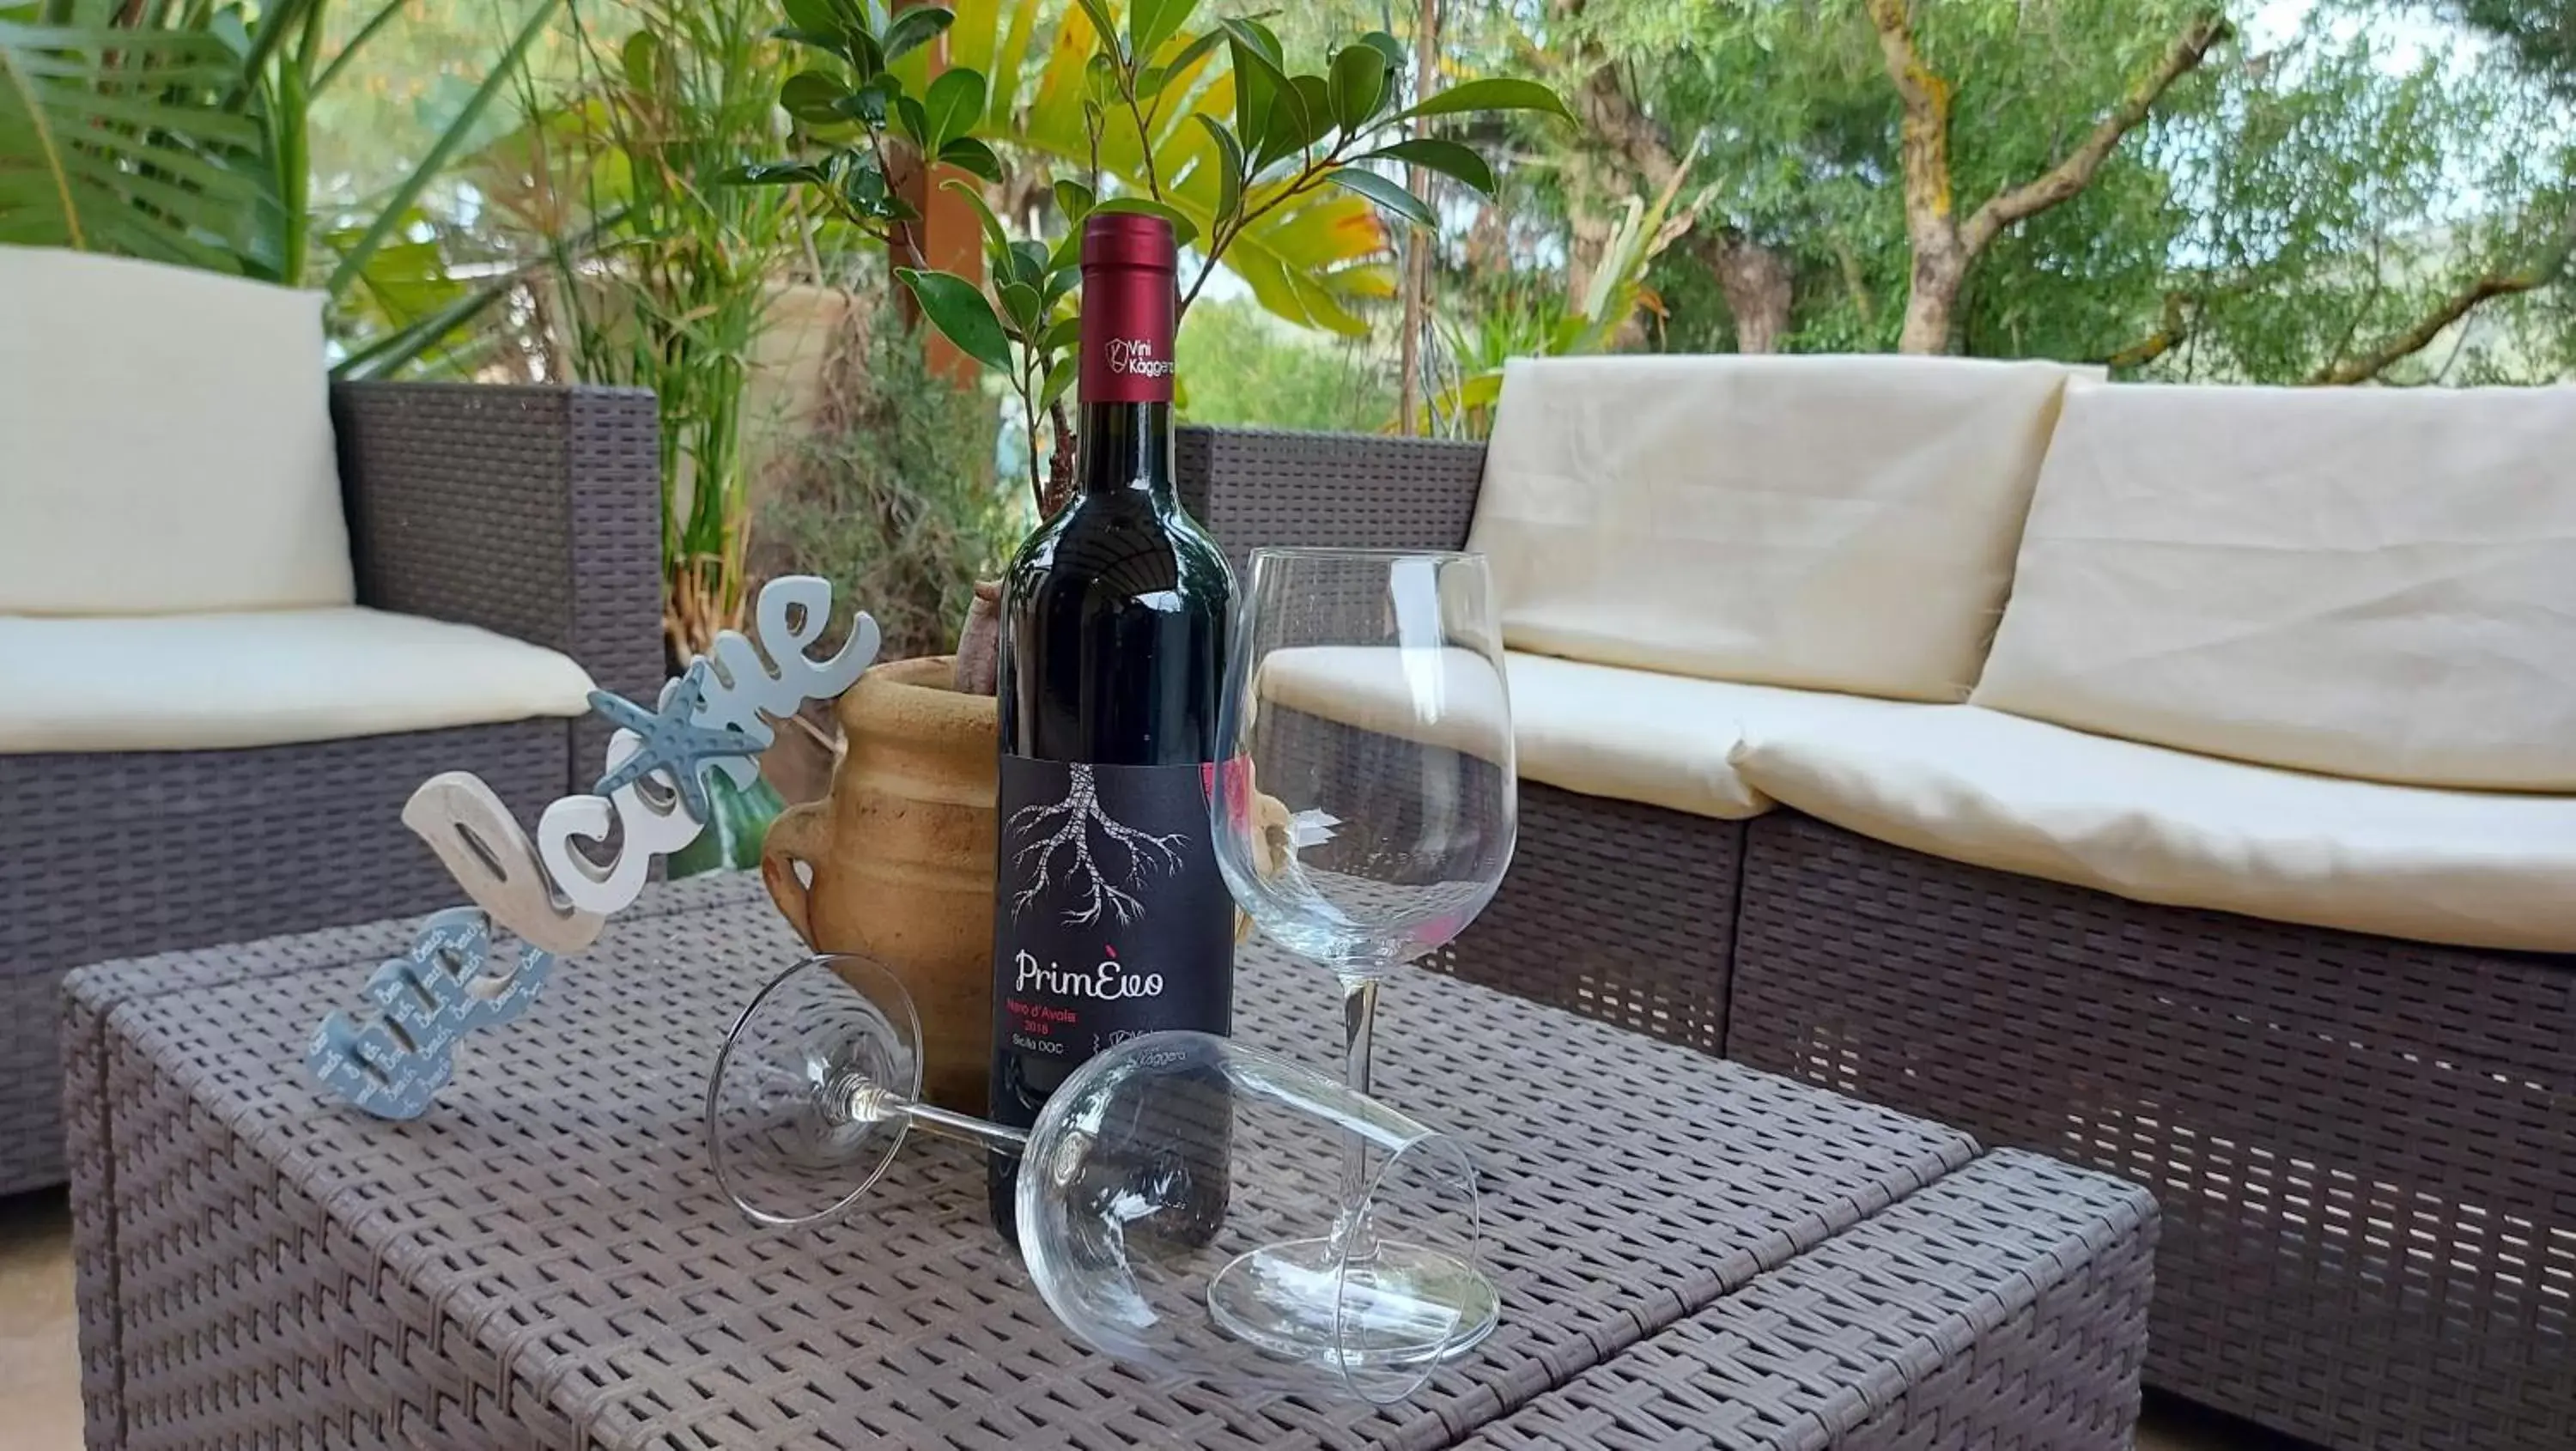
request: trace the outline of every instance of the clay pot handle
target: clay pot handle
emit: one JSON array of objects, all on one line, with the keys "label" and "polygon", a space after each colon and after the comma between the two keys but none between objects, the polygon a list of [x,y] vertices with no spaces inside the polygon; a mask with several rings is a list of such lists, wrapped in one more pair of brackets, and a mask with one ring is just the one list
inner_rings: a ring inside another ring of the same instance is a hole
[{"label": "clay pot handle", "polygon": [[808,946],[816,946],[809,916],[809,889],[796,870],[800,864],[809,872],[817,871],[828,847],[829,824],[829,800],[792,805],[773,820],[765,836],[760,861],[761,877],[777,908]]}]

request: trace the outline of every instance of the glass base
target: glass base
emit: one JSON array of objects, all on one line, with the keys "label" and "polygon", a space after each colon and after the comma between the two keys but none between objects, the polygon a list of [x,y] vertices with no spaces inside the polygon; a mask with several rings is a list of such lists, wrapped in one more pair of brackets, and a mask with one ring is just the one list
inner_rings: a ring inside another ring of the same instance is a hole
[{"label": "glass base", "polygon": [[1238,1257],[1215,1276],[1207,1288],[1208,1309],[1219,1328],[1272,1354],[1355,1372],[1418,1368],[1463,1354],[1489,1336],[1498,1319],[1498,1298],[1492,1283],[1469,1262],[1442,1251],[1398,1241],[1381,1241],[1347,1259],[1329,1236],[1267,1246]]},{"label": "glass base", "polygon": [[810,959],[773,980],[744,1011],[720,1051],[708,1088],[705,1123],[709,1153],[720,1187],[740,1211],[757,1223],[778,1226],[808,1223],[837,1213],[865,1192],[892,1162],[906,1135],[909,1118],[891,1107],[917,1097],[921,1074],[918,1024],[907,996],[889,971],[863,958],[826,956]]}]

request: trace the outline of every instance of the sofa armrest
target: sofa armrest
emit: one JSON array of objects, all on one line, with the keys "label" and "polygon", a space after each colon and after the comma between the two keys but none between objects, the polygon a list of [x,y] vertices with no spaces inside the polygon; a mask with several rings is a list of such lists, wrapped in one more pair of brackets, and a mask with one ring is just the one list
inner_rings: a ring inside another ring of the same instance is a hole
[{"label": "sofa armrest", "polygon": [[1219,541],[1238,567],[1250,548],[1280,545],[1457,549],[1464,545],[1473,516],[1486,451],[1481,443],[1338,434],[1257,431],[1194,427],[1178,430],[1177,483],[1184,504]]},{"label": "sofa armrest", "polygon": [[648,701],[665,675],[661,625],[659,439],[653,395],[646,390],[344,381],[333,386],[331,401],[360,602],[371,607],[474,625],[564,652],[582,665],[601,688]]}]

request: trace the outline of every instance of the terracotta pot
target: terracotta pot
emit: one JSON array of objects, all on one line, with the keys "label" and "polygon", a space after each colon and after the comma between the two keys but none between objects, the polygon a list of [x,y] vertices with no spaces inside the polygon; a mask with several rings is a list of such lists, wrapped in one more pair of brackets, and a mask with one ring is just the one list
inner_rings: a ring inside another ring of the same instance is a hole
[{"label": "terracotta pot", "polygon": [[949,688],[952,661],[939,657],[887,663],[869,670],[835,707],[846,745],[827,799],[790,808],[768,830],[761,861],[763,879],[780,911],[815,950],[870,956],[898,974],[916,1002],[924,1034],[926,1097],[944,1108],[981,1114],[987,1099],[992,1025],[991,978],[996,837],[997,709],[993,697],[962,695]]}]

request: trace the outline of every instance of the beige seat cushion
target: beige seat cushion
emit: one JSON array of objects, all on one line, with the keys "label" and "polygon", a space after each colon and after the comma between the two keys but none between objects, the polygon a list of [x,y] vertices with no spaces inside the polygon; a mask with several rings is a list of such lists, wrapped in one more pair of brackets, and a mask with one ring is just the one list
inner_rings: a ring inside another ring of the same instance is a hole
[{"label": "beige seat cushion", "polygon": [[1732,759],[1748,785],[1791,807],[1883,841],[1951,859],[2112,892],[2125,897],[2426,941],[2510,949],[2576,951],[2576,799],[2439,790],[2346,780],[2174,752],[1963,705],[1879,718],[1857,717],[1750,735]]},{"label": "beige seat cushion", "polygon": [[65,251],[0,246],[0,612],[28,614],[137,614],[346,605],[355,600],[328,408],[321,296],[189,269]]},{"label": "beige seat cushion", "polygon": [[[1851,720],[1901,719],[1933,708],[1848,695],[1704,680],[1513,652],[1505,661],[1519,775],[1564,789],[1722,819],[1748,818],[1770,808],[1773,802],[1747,784],[1728,761],[1731,750],[1749,734],[1798,733],[1815,724]],[[1352,647],[1282,651],[1265,661],[1265,695],[1272,701],[1327,718],[1464,749],[1493,735],[1489,713],[1500,698],[1484,658],[1456,650],[1445,667],[1417,661],[1409,675],[1396,650]]]},{"label": "beige seat cushion", "polygon": [[2272,389],[2078,384],[2071,389],[2036,492],[2009,607],[1973,702],[2000,710],[2198,752],[2376,780],[2438,786],[2576,792],[2576,388],[2517,390]]},{"label": "beige seat cushion", "polygon": [[1470,543],[1491,557],[1507,642],[1513,649],[1685,675],[1938,701],[1965,699],[2003,603],[2023,515],[2069,369],[2056,364],[1889,357],[1652,357],[1517,360],[1508,365]]},{"label": "beige seat cushion", "polygon": [[0,753],[176,750],[258,746],[582,714],[591,682],[578,663],[557,652],[468,626],[347,606],[343,608],[151,617],[40,618],[0,615],[0,656],[12,687],[0,693]]}]

